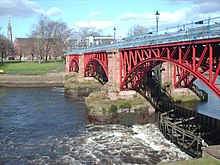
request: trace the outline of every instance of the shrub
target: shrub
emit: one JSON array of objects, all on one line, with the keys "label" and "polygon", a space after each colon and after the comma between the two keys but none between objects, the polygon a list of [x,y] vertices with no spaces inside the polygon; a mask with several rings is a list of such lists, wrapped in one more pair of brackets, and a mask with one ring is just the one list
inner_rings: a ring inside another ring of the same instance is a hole
[{"label": "shrub", "polygon": [[122,102],[119,107],[122,108],[129,108],[130,110],[131,106],[131,103],[127,101],[123,102]]},{"label": "shrub", "polygon": [[109,109],[109,113],[117,113],[117,106],[113,104],[112,104]]}]

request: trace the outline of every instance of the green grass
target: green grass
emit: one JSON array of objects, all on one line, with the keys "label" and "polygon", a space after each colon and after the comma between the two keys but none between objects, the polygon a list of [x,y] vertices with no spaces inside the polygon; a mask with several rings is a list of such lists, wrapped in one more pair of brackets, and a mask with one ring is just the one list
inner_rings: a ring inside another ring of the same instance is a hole
[{"label": "green grass", "polygon": [[214,158],[209,156],[206,156],[206,157],[195,159],[190,160],[178,161],[169,163],[165,163],[162,165],[218,165],[220,164],[220,160]]},{"label": "green grass", "polygon": [[7,74],[42,74],[49,73],[64,72],[65,64],[61,62],[49,62],[45,63],[31,62],[6,62],[8,63],[4,63],[3,66],[0,66],[0,70],[2,70]]}]

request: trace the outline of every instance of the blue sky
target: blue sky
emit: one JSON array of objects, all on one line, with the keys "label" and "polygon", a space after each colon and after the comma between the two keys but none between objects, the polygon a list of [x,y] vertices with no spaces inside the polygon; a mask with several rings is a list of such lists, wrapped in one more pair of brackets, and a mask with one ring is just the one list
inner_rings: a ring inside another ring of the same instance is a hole
[{"label": "blue sky", "polygon": [[162,28],[188,22],[220,16],[220,5],[219,0],[143,0],[0,0],[0,27],[2,27],[0,32],[7,36],[7,29],[8,19],[10,18],[14,40],[15,37],[26,37],[32,27],[32,25],[37,23],[38,16],[42,14],[46,15],[53,20],[58,20],[62,19],[62,21],[66,22],[70,28],[91,27],[95,27],[102,30],[104,35],[113,35],[113,28],[116,27],[116,37],[124,37],[127,33],[128,29],[137,24],[148,27],[150,29],[155,30],[155,14],[157,9],[160,13],[159,22],[159,28]]}]

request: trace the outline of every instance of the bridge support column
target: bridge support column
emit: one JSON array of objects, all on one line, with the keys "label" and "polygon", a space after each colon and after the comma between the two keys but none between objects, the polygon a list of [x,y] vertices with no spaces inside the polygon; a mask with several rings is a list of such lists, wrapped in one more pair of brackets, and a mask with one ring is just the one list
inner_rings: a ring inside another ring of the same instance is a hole
[{"label": "bridge support column", "polygon": [[65,69],[67,73],[71,72],[69,71],[70,63],[70,57],[69,59],[70,55],[67,55],[66,58],[66,66],[65,64],[66,68]]},{"label": "bridge support column", "polygon": [[79,56],[79,66],[80,70],[79,68],[79,73],[78,78],[84,78],[84,56],[85,55],[81,54]]},{"label": "bridge support column", "polygon": [[167,94],[171,97],[173,101],[181,102],[188,101],[199,101],[200,99],[197,95],[188,88],[174,88],[174,78],[175,80],[174,73],[174,65],[171,63],[167,62],[162,64],[161,83],[161,88],[166,90]]},{"label": "bridge support column", "polygon": [[107,52],[108,58],[108,85],[115,88],[118,92],[120,89],[120,58],[119,51],[117,50],[112,50]]},{"label": "bridge support column", "polygon": [[161,77],[161,84],[163,85],[167,84],[171,86],[169,87],[174,86],[173,79],[173,74],[174,76],[173,72],[174,68],[173,64],[169,63],[170,62],[166,62],[162,64]]}]

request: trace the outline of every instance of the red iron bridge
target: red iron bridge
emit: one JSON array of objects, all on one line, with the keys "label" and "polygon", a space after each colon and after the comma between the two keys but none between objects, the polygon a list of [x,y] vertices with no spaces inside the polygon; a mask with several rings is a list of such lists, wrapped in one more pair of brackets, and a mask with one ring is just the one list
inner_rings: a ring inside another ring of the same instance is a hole
[{"label": "red iron bridge", "polygon": [[220,98],[220,21],[220,17],[216,17],[176,26],[151,32],[146,32],[146,35],[138,36],[131,38],[126,38],[120,41],[116,41],[112,44],[87,47],[88,48],[75,49],[67,55],[66,69],[70,72],[78,72],[81,77],[95,77],[105,83],[116,86],[120,90],[134,90],[139,88],[145,76],[150,73],[152,75],[158,75],[155,68],[159,68],[159,71],[162,77],[161,83],[170,82],[174,88],[192,88],[194,82],[197,78],[210,89],[216,96]]}]

